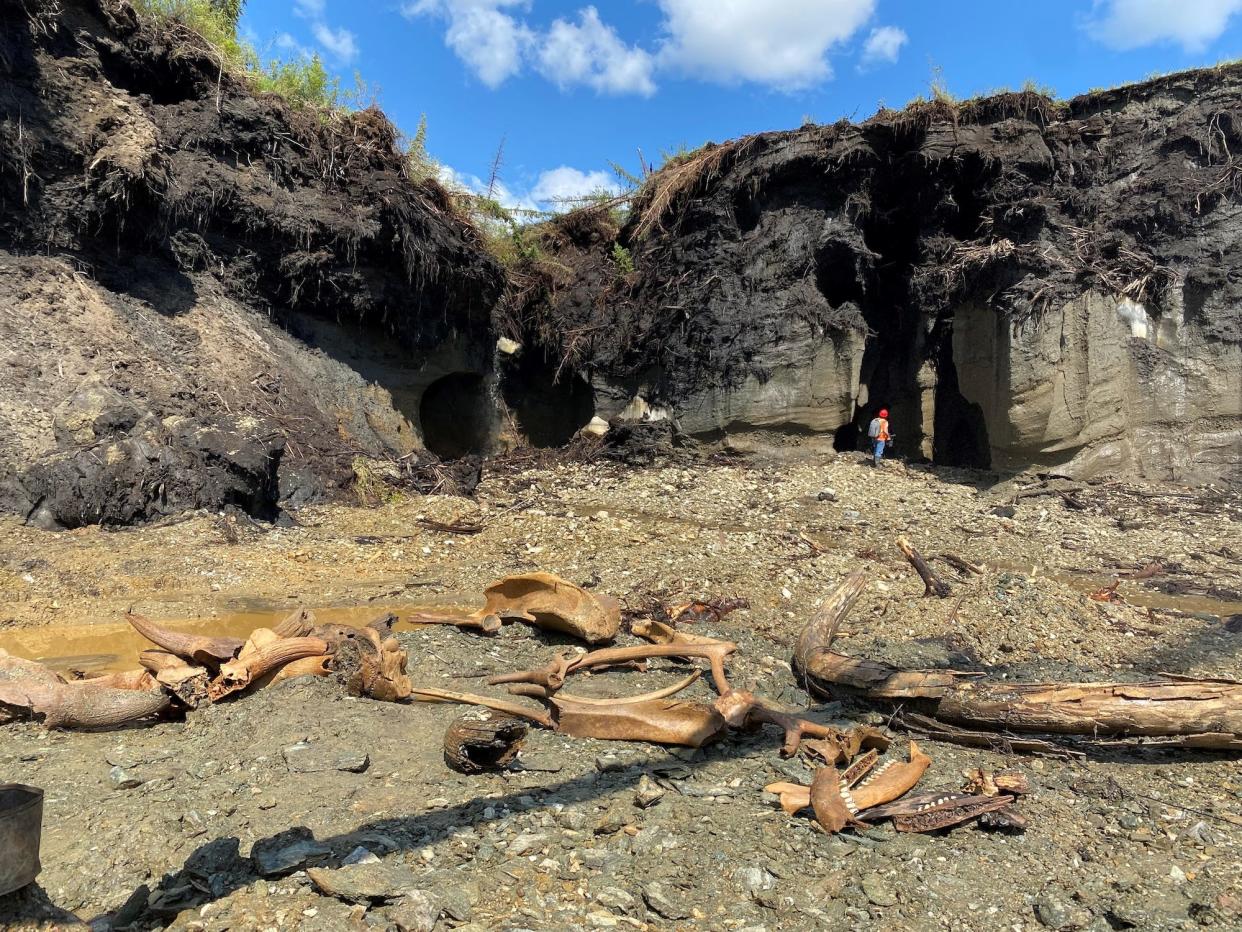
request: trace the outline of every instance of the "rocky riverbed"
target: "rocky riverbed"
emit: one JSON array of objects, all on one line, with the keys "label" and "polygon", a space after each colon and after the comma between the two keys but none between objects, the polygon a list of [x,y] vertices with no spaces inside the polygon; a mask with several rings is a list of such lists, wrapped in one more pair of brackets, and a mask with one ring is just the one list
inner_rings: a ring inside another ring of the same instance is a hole
[{"label": "rocky riverbed", "polygon": [[[923,786],[960,785],[965,768],[1019,766],[1034,786],[1019,806],[1030,827],[1017,836],[967,826],[936,835],[897,834],[889,826],[828,837],[809,819],[787,817],[762,787],[775,780],[809,781],[809,764],[779,757],[780,734],[770,728],[693,751],[568,738],[534,729],[515,767],[499,775],[465,776],[446,769],[439,744],[457,706],[384,704],[348,698],[332,682],[299,680],[168,723],[107,733],[48,733],[34,726],[9,727],[0,743],[0,776],[47,790],[41,885],[0,903],[0,924],[197,929],[664,929],[945,928],[972,929],[1237,927],[1242,907],[1242,786],[1236,756],[1193,752],[1109,750],[1066,762],[925,743],[933,762]],[[792,642],[816,605],[849,570],[864,566],[873,579],[846,624],[845,651],[909,666],[984,670],[1018,679],[1138,679],[1160,672],[1237,677],[1242,599],[1241,498],[1225,488],[1189,490],[1112,483],[1004,482],[982,472],[865,466],[860,458],[794,444],[761,457],[723,456],[629,472],[608,464],[561,464],[491,473],[475,498],[396,498],[379,507],[309,507],[278,526],[207,513],[161,526],[110,532],[91,527],[57,534],[6,523],[0,546],[0,647],[71,670],[131,666],[137,644],[117,636],[127,607],[184,627],[241,631],[302,605],[347,621],[432,606],[476,607],[484,584],[507,573],[544,569],[619,597],[631,613],[702,597],[745,597],[751,606],[693,630],[738,642],[730,679],[821,722],[885,724],[877,710],[846,701],[811,704],[788,669]],[[514,624],[492,639],[452,628],[398,626],[415,684],[481,692],[480,675],[534,666],[567,642]],[[892,542],[905,533],[928,557],[947,551],[984,569],[966,578],[933,558],[952,590],[948,599],[929,599]],[[598,696],[639,693],[680,679],[686,666],[656,661],[648,671],[598,674],[574,688]],[[1123,602],[1098,602],[1087,597],[1120,574],[1142,575],[1118,585]],[[448,534],[419,520],[482,525],[476,535]],[[702,681],[686,695],[712,696]]]}]

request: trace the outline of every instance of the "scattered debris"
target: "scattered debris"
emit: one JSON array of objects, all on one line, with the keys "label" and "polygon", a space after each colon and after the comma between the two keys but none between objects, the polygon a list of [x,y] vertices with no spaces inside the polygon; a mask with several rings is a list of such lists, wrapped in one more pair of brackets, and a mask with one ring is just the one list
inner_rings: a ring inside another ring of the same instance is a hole
[{"label": "scattered debris", "polygon": [[935,596],[943,599],[950,595],[950,589],[938,576],[908,539],[903,536],[896,539],[897,546],[916,571],[925,584],[925,596]]},{"label": "scattered debris", "polygon": [[1089,597],[1092,601],[1112,603],[1124,603],[1125,599],[1118,591],[1119,583],[1119,579],[1115,579],[1113,583],[1108,586],[1091,593]]}]

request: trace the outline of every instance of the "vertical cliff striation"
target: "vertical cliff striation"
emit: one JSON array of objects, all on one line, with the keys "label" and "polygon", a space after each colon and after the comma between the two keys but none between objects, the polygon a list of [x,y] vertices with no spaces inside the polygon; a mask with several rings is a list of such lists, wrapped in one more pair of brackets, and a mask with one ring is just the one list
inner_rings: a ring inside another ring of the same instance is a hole
[{"label": "vertical cliff striation", "polygon": [[889,406],[903,452],[954,465],[1055,469],[1085,475],[1120,471],[1176,481],[1242,477],[1242,160],[1242,66],[1173,75],[1060,103],[1034,93],[1012,93],[964,103],[923,102],[867,120],[757,135],[700,150],[671,163],[646,182],[617,241],[633,255],[633,275],[547,289],[524,317],[552,354],[566,353],[593,381],[602,414],[614,417],[635,399],[673,413],[688,432],[705,435],[756,429],[835,433],[839,447],[853,447],[876,407]]}]

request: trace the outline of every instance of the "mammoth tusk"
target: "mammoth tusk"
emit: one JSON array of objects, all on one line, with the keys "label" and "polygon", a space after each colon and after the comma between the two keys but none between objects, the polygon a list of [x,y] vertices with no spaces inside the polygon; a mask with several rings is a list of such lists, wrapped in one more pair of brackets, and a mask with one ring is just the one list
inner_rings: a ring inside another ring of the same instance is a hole
[{"label": "mammoth tusk", "polygon": [[164,650],[184,659],[201,663],[217,664],[233,659],[244,645],[242,640],[230,637],[209,637],[173,631],[157,625],[145,617],[131,613],[126,616],[128,622],[141,635]]}]

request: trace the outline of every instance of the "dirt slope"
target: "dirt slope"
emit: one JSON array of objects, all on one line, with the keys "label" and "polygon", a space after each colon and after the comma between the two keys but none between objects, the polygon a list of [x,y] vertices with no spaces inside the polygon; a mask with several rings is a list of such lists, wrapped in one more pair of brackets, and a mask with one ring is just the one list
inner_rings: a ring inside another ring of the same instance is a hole
[{"label": "dirt slope", "polygon": [[256,96],[221,70],[204,42],[181,27],[156,32],[114,0],[3,0],[0,11],[0,506],[50,526],[130,522],[189,508],[234,505],[270,518],[282,496],[318,496],[349,473],[350,458],[360,453],[398,457],[424,448],[419,401],[436,378],[460,373],[481,397],[495,345],[489,315],[501,278],[469,229],[449,214],[442,190],[407,181],[395,130],[377,110],[328,119],[290,109],[279,99]]},{"label": "dirt slope", "polygon": [[[1242,214],[1238,198],[1242,175],[1233,157],[1242,142],[1242,66],[1178,74],[1061,103],[1028,92],[958,104],[935,101],[879,114],[862,124],[841,123],[763,134],[700,150],[662,169],[644,188],[618,241],[632,252],[637,272],[557,287],[535,318],[555,353],[568,352],[593,379],[603,416],[615,415],[636,396],[670,411],[694,434],[772,428],[793,431],[837,431],[840,447],[851,448],[877,407],[888,406],[904,452],[950,464],[1022,469],[1035,465],[1086,473],[1131,471],[1166,480],[1242,476]],[[597,266],[605,266],[613,242],[597,246]]]}]

